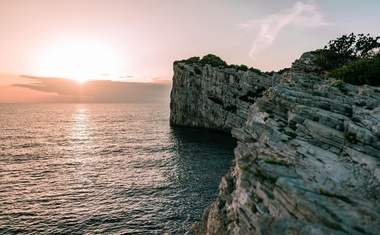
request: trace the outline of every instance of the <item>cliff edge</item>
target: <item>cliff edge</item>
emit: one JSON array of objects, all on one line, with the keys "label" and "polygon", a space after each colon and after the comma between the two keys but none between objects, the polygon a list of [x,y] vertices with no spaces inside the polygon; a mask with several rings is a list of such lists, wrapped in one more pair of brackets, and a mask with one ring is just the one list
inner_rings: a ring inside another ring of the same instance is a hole
[{"label": "cliff edge", "polygon": [[206,210],[201,224],[193,226],[189,233],[204,234],[379,234],[380,225],[380,88],[368,86],[354,86],[332,78],[322,78],[319,68],[313,64],[314,53],[304,53],[301,58],[295,61],[289,71],[281,75],[263,76],[253,73],[205,66],[201,68],[201,74],[195,75],[196,65],[178,64],[173,67],[175,71],[171,96],[171,123],[175,125],[197,126],[227,131],[232,129],[232,134],[238,141],[233,164],[227,175],[222,178],[219,188],[219,195],[215,202]]},{"label": "cliff edge", "polygon": [[208,128],[226,132],[230,132],[233,127],[242,127],[244,124],[248,115],[248,109],[254,102],[256,98],[262,96],[262,92],[274,85],[280,82],[281,77],[276,74],[272,76],[257,73],[249,70],[245,71],[222,67],[215,67],[210,65],[190,64],[183,62],[174,63],[174,72],[173,83],[170,106],[171,109],[170,120],[171,125],[180,126],[186,126]]}]

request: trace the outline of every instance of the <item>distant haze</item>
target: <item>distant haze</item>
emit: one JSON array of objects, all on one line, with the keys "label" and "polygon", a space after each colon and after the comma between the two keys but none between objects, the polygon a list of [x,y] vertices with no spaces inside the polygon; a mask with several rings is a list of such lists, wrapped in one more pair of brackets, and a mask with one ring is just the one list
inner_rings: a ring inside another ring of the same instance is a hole
[{"label": "distant haze", "polygon": [[[98,80],[88,81],[84,83],[79,83],[69,79],[44,77],[18,76],[18,83],[2,86],[0,85],[0,103],[45,103],[49,102],[60,103],[144,103],[169,103],[169,99],[171,83],[148,83],[124,82],[105,80]],[[8,76],[0,76],[4,79]]]}]

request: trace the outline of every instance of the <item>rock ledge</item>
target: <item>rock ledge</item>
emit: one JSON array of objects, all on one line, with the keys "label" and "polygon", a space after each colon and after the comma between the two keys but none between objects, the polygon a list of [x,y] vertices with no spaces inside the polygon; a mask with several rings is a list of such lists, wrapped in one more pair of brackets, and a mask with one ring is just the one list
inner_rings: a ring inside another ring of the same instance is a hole
[{"label": "rock ledge", "polygon": [[229,173],[221,180],[218,198],[205,212],[202,224],[193,227],[188,233],[207,234],[379,234],[380,225],[380,88],[345,84],[331,78],[323,79],[318,73],[318,68],[312,64],[313,53],[305,53],[300,59],[295,61],[290,71],[282,75],[264,76],[248,72],[225,70],[208,66],[202,68],[201,74],[195,75],[193,66],[182,64],[176,65],[171,96],[171,124],[211,128],[226,131],[232,130],[232,135],[239,141],[235,151],[235,159]]}]

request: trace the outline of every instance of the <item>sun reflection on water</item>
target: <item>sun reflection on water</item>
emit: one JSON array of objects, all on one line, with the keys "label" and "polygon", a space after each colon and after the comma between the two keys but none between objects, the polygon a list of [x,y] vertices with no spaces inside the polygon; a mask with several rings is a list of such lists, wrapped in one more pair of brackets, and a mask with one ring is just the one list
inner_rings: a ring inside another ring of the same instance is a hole
[{"label": "sun reflection on water", "polygon": [[84,150],[89,148],[92,143],[91,136],[91,129],[90,114],[89,110],[84,107],[77,107],[73,115],[73,125],[72,125],[70,138],[74,145],[76,151],[77,150]]},{"label": "sun reflection on water", "polygon": [[72,134],[71,136],[73,140],[84,140],[88,139],[89,135],[88,120],[88,112],[86,108],[78,107],[80,108],[77,108],[73,116],[73,121]]},{"label": "sun reflection on water", "polygon": [[94,161],[93,156],[94,155],[93,150],[95,148],[93,138],[93,124],[91,120],[91,110],[84,105],[77,105],[72,114],[72,124],[69,138],[70,144],[70,154],[67,160],[71,166],[72,175],[71,182],[74,182],[75,187],[79,187],[84,189],[90,185],[91,185],[91,180],[89,180],[89,173],[91,170],[91,165]]}]

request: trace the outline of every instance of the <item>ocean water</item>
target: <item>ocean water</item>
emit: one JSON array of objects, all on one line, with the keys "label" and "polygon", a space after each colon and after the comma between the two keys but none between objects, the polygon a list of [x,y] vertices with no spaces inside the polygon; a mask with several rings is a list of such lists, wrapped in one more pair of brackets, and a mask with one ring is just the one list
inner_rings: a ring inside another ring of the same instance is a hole
[{"label": "ocean water", "polygon": [[204,209],[216,198],[221,177],[226,173],[233,157],[235,142],[230,135],[202,130],[185,128],[170,128],[169,123],[169,105],[94,104],[54,104],[12,105],[0,104],[0,234],[183,234],[193,222],[199,221]]}]

